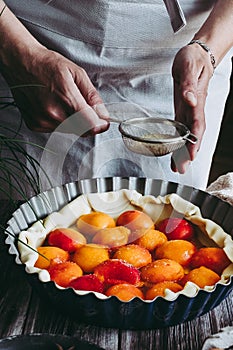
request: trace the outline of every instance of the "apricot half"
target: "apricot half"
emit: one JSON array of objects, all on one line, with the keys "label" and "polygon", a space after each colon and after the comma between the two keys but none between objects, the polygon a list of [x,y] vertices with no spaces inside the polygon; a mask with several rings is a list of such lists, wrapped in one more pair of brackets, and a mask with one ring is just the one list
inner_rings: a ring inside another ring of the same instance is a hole
[{"label": "apricot half", "polygon": [[109,250],[108,248],[101,245],[95,244],[86,244],[77,249],[74,254],[72,260],[80,266],[85,273],[89,273],[93,272],[95,267],[104,261],[109,259]]},{"label": "apricot half", "polygon": [[184,285],[187,283],[186,282],[190,281],[194,283],[201,288],[203,288],[206,286],[210,286],[214,285],[220,280],[220,276],[216,273],[210,269],[205,267],[206,266],[201,266],[201,267],[193,269],[187,275],[186,274],[182,280],[182,284]]},{"label": "apricot half", "polygon": [[165,290],[168,289],[174,292],[178,292],[182,290],[183,288],[181,285],[176,282],[170,281],[165,281],[153,285],[151,288],[146,291],[145,295],[145,299],[152,300],[156,297],[159,296],[165,296]]},{"label": "apricot half", "polygon": [[137,268],[140,268],[148,264],[152,261],[152,257],[149,251],[145,248],[135,244],[130,244],[118,248],[115,252],[113,256],[113,258],[123,260],[127,262]]},{"label": "apricot half", "polygon": [[104,282],[107,285],[112,285],[122,283],[129,283],[135,285],[139,284],[140,280],[140,273],[138,269],[131,265],[126,262],[116,259],[110,259],[98,265],[94,270],[94,274],[98,277],[100,281]]},{"label": "apricot half", "polygon": [[85,214],[79,217],[76,223],[78,230],[85,235],[94,236],[98,230],[109,227],[115,227],[116,225],[114,219],[109,215],[105,213],[101,212],[92,212],[88,214]]},{"label": "apricot half", "polygon": [[219,274],[220,276],[223,271],[231,262],[222,248],[216,247],[203,247],[198,250],[193,256],[191,262],[191,266],[194,268],[201,267],[199,266],[204,266],[214,271],[218,274]]},{"label": "apricot half", "polygon": [[144,296],[142,291],[138,288],[133,285],[124,283],[126,284],[118,284],[110,287],[108,288],[105,294],[108,296],[115,296],[119,298],[120,300],[125,301],[129,301],[135,297],[139,297],[139,298],[143,299]]},{"label": "apricot half", "polygon": [[121,246],[127,244],[130,232],[131,231],[127,228],[122,226],[115,226],[117,227],[100,229],[95,235],[92,240],[93,243],[101,244],[106,245],[112,248]]},{"label": "apricot half", "polygon": [[171,259],[176,261],[183,266],[187,266],[196,250],[196,247],[191,242],[184,240],[170,240],[161,245],[156,249],[155,254],[156,259],[161,259],[166,258]]},{"label": "apricot half", "polygon": [[138,210],[128,210],[119,215],[117,219],[116,224],[118,226],[124,226],[131,230],[132,235],[133,234],[137,234],[139,231],[142,235],[143,234],[149,229],[154,227],[154,223],[150,217],[145,213]]},{"label": "apricot half", "polygon": [[38,254],[39,252],[38,258],[34,266],[38,268],[45,269],[50,268],[48,267],[52,264],[59,263],[69,260],[69,256],[68,252],[58,247],[46,246],[42,246],[37,248]]},{"label": "apricot half", "polygon": [[150,251],[152,251],[167,241],[167,238],[165,234],[160,231],[153,229],[149,229],[148,231],[133,242],[134,244],[138,244],[138,245],[147,249]]},{"label": "apricot half", "polygon": [[49,245],[59,247],[69,252],[73,252],[80,246],[84,244],[86,244],[86,239],[82,234],[75,230],[70,228],[57,228],[49,233],[48,237],[48,241]]},{"label": "apricot half", "polygon": [[182,266],[177,262],[173,260],[169,259],[160,259],[154,261],[141,269],[141,279],[146,282],[152,283],[156,283],[166,281],[177,281],[183,278],[184,276],[184,270]]},{"label": "apricot half", "polygon": [[70,282],[83,274],[82,270],[76,263],[69,261],[68,261],[61,263],[52,265],[48,270],[50,275],[50,278],[59,285],[65,288],[66,286],[67,288],[70,283]]},{"label": "apricot half", "polygon": [[104,292],[104,283],[100,281],[96,275],[92,274],[86,274],[88,275],[84,275],[73,280],[69,283],[69,287],[71,287],[75,289],[75,290],[79,290],[92,291],[102,293]]},{"label": "apricot half", "polygon": [[167,218],[161,221],[157,226],[158,230],[164,232],[169,240],[180,239],[189,240],[193,238],[194,232],[194,228],[191,222],[190,222],[185,219],[174,217],[170,217],[172,218]]}]

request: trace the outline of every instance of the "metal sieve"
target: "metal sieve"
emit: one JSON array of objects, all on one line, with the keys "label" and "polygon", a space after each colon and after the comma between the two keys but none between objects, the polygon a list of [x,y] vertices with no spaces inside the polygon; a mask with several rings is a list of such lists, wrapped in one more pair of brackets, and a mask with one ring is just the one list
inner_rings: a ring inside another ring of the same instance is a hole
[{"label": "metal sieve", "polygon": [[181,148],[188,142],[195,144],[197,141],[197,137],[191,133],[185,125],[179,122],[168,119],[152,117],[145,117],[143,118],[134,118],[123,121],[119,124],[119,131],[121,132],[124,143],[128,149],[136,153],[148,156],[163,156]]}]

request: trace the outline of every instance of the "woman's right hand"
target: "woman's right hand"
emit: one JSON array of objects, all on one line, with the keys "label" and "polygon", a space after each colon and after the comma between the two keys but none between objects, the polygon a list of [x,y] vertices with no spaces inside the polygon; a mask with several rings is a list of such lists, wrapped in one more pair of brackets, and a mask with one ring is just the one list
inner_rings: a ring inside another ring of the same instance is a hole
[{"label": "woman's right hand", "polygon": [[[105,112],[103,102],[84,70],[58,53],[48,50],[45,48],[40,48],[37,52],[33,53],[32,57],[26,57],[27,64],[25,68],[25,55],[23,60],[24,64],[18,61],[14,63],[13,67],[5,67],[4,74],[13,94],[16,103],[28,127],[32,130],[40,132],[51,132],[55,129],[70,116],[73,115],[72,121],[75,123],[69,126],[70,131],[80,135],[87,134],[94,134],[102,132],[108,128],[109,124],[106,120],[108,119],[107,110]],[[97,114],[99,105],[99,115]]]},{"label": "woman's right hand", "polygon": [[73,115],[67,131],[67,122],[65,131],[74,133],[79,135],[94,134],[102,132],[108,129],[109,125],[108,118],[108,113],[100,96],[91,82],[86,72],[74,63],[57,52],[47,49],[38,42],[17,19],[7,7],[1,17],[0,26],[0,30],[3,34],[0,43],[1,45],[0,60],[1,71],[10,87],[16,103],[27,125],[31,130],[41,132],[51,132],[54,130],[69,117]]}]

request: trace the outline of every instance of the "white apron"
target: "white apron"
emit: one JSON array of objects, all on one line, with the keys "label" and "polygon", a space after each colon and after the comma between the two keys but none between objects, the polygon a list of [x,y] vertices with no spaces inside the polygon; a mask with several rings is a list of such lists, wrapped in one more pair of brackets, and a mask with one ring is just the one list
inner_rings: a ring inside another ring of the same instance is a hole
[{"label": "white apron", "polygon": [[[146,108],[154,115],[161,115],[173,119],[173,86],[171,74],[171,68],[174,56],[179,49],[188,43],[207,17],[215,1],[211,0],[179,0],[186,17],[187,25],[174,35],[163,0],[106,1],[102,0],[56,0],[51,1],[39,0],[7,0],[6,3],[32,33],[37,38],[46,46],[63,54],[84,68],[101,95],[111,113],[120,118],[141,115],[141,108]],[[139,155],[127,150],[122,141],[117,124],[112,123],[108,131],[95,137],[81,138],[74,135],[60,133],[42,134],[31,132],[23,124],[21,132],[26,139],[46,146],[51,152],[41,152],[32,148],[29,152],[41,158],[41,165],[51,179],[53,186],[83,178],[114,176],[143,176],[173,181],[203,189],[206,187],[213,154],[218,136],[225,103],[229,89],[229,80],[231,69],[231,53],[229,52],[216,70],[210,83],[206,106],[207,127],[201,148],[196,159],[184,176],[170,171],[170,155],[158,158]],[[11,112],[12,125],[16,124],[17,117]],[[43,189],[50,186],[45,180]],[[4,111],[4,116],[10,124],[9,118]]]}]

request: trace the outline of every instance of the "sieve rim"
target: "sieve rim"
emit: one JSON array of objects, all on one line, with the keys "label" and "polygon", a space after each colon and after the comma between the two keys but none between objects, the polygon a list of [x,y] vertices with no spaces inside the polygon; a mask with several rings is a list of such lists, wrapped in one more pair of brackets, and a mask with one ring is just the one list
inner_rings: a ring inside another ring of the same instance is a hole
[{"label": "sieve rim", "polygon": [[[125,137],[129,138],[136,141],[143,142],[149,144],[157,144],[176,143],[180,141],[185,139],[186,140],[190,133],[189,129],[182,123],[180,122],[165,118],[151,117],[144,117],[140,118],[133,118],[120,122],[119,126],[119,130],[121,134]],[[145,137],[133,135],[125,130],[126,126],[135,124],[136,125],[137,125],[143,122],[144,123],[149,123],[154,122],[161,125],[161,124],[165,124],[174,126],[182,135],[174,137],[172,137],[168,139],[156,139],[156,140],[144,138]]]}]

